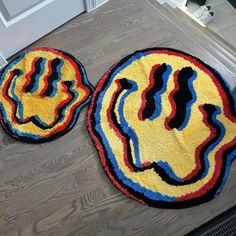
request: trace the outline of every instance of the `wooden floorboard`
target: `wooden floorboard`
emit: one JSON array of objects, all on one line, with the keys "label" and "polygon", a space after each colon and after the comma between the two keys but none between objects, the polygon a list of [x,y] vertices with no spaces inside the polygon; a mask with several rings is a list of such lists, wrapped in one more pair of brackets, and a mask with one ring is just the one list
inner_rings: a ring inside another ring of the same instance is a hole
[{"label": "wooden floorboard", "polygon": [[[233,163],[228,180],[222,192],[215,200],[197,207],[178,210],[155,209],[129,199],[118,191],[107,178],[101,165],[95,148],[88,134],[85,124],[87,108],[84,108],[81,113],[78,122],[71,132],[57,140],[52,142],[38,145],[26,144],[13,140],[0,129],[0,234],[5,236],[12,235],[24,236],[31,235],[128,235],[182,235],[188,232],[236,204],[236,190],[235,186],[236,176],[236,163]],[[119,0],[111,0],[105,5],[90,13],[80,15],[32,45],[34,47],[52,47],[67,51],[72,54],[82,62],[86,69],[90,81],[95,86],[99,79],[110,66],[126,55],[136,50],[151,47],[171,47],[186,51],[200,58],[217,68],[228,81],[233,89],[236,84],[234,71],[226,65],[230,62],[215,54],[210,46],[203,47],[195,36],[190,34],[189,29],[176,25],[177,19],[153,1]]]}]

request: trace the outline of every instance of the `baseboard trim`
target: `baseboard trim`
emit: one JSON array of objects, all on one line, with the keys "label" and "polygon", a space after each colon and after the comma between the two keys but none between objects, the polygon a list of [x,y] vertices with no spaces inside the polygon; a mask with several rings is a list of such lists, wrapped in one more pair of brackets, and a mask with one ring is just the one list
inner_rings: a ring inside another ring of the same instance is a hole
[{"label": "baseboard trim", "polygon": [[100,3],[99,4],[97,0],[85,0],[86,12],[89,12],[101,6],[109,1],[110,0],[104,0]]},{"label": "baseboard trim", "polygon": [[0,51],[0,69],[4,67],[6,65],[7,65],[8,62],[7,61],[4,57]]}]

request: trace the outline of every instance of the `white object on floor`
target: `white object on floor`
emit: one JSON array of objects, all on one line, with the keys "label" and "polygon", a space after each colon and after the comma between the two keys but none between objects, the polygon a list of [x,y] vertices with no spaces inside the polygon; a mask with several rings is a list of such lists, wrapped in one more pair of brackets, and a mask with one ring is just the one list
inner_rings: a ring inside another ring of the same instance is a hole
[{"label": "white object on floor", "polygon": [[198,19],[205,13],[203,12],[209,11],[211,8],[211,6],[203,6],[201,7],[194,12],[193,15],[195,17]]},{"label": "white object on floor", "polygon": [[205,11],[199,19],[202,23],[206,25],[207,24],[211,22],[214,18],[215,14],[214,12]]}]

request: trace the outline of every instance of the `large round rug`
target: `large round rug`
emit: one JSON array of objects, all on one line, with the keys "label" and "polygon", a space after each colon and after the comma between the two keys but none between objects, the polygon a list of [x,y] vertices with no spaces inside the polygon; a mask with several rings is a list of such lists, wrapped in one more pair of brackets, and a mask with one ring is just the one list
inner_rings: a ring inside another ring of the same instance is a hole
[{"label": "large round rug", "polygon": [[199,59],[178,50],[162,48],[154,48],[138,51],[126,57],[112,67],[100,80],[93,96],[88,115],[88,129],[97,149],[103,166],[109,178],[118,189],[131,198],[154,207],[175,208],[189,207],[211,200],[220,192],[229,174],[231,162],[236,156],[236,103],[229,87],[219,73]]}]

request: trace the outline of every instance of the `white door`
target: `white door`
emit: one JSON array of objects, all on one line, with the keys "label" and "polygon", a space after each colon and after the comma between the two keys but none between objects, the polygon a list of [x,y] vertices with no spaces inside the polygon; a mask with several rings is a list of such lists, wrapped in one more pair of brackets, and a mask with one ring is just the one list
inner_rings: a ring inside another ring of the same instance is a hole
[{"label": "white door", "polygon": [[85,11],[85,0],[0,0],[0,53],[6,58],[11,56],[28,45],[37,40],[51,31],[77,15]]}]

